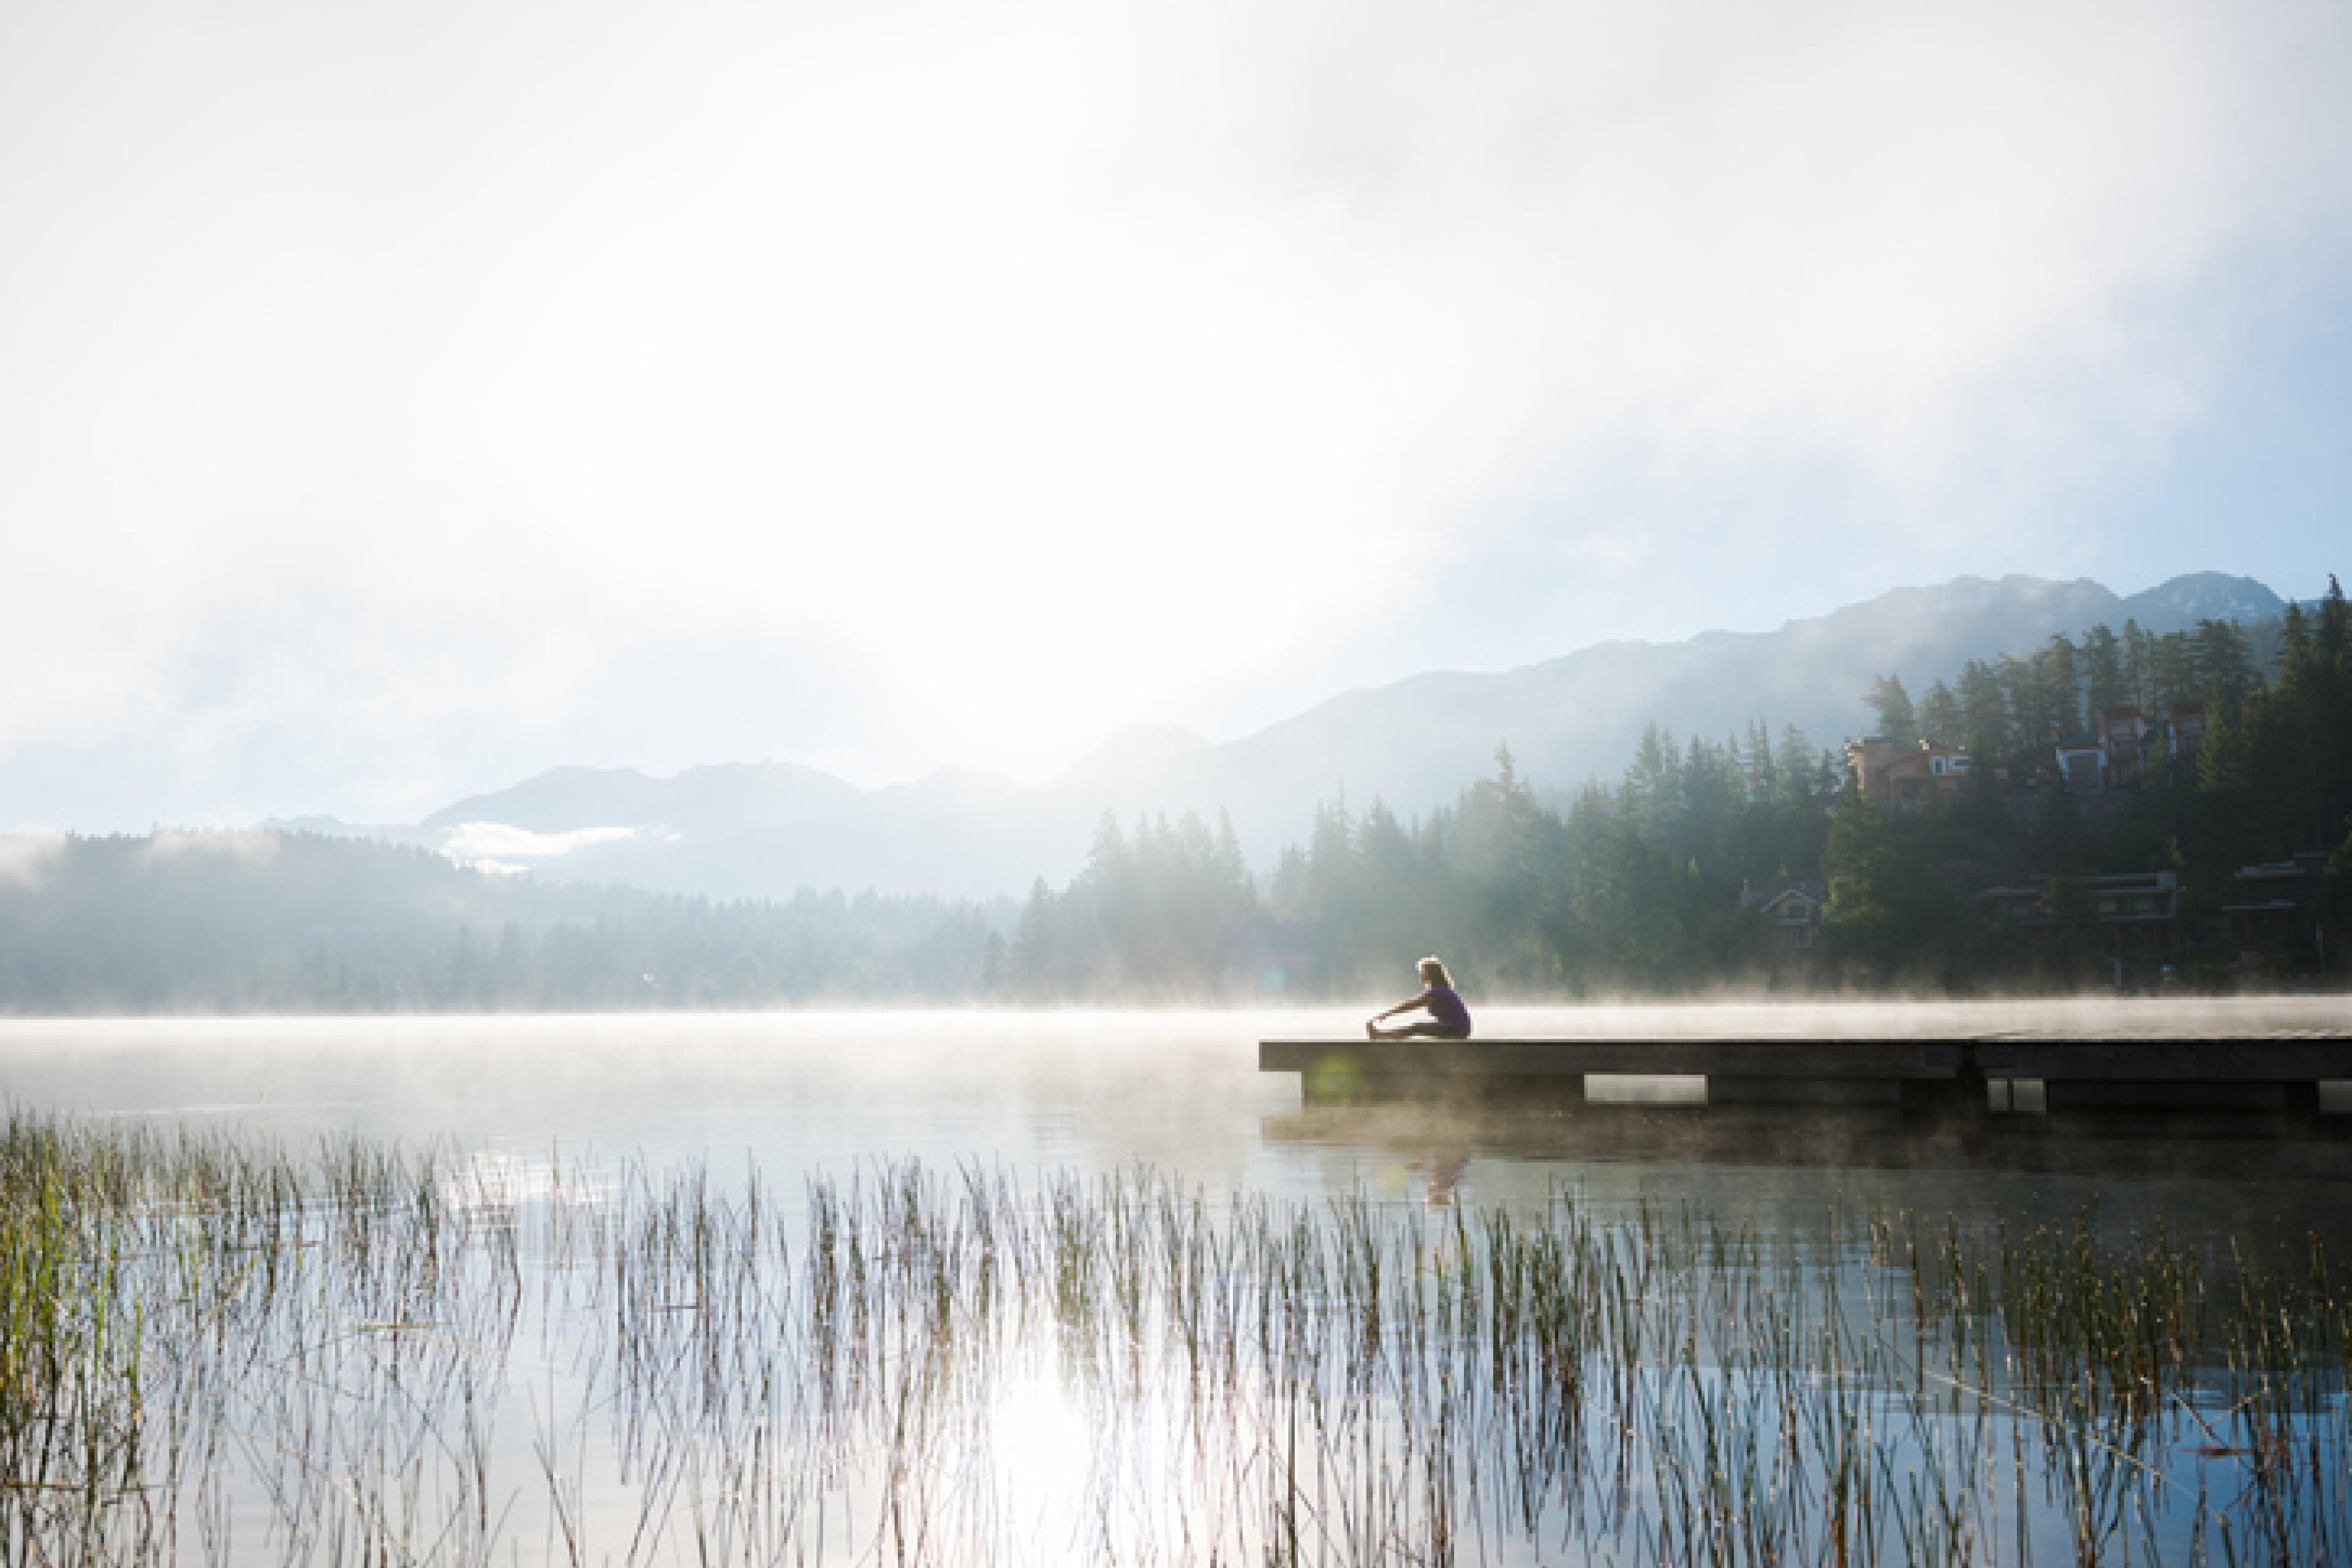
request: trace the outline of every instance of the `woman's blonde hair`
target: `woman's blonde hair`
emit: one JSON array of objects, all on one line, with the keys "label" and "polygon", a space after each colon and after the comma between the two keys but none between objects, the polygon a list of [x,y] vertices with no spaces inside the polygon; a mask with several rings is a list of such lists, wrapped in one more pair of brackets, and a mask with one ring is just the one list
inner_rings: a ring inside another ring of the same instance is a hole
[{"label": "woman's blonde hair", "polygon": [[1433,954],[1419,960],[1416,966],[1420,976],[1425,984],[1453,989],[1454,984],[1443,960]]}]

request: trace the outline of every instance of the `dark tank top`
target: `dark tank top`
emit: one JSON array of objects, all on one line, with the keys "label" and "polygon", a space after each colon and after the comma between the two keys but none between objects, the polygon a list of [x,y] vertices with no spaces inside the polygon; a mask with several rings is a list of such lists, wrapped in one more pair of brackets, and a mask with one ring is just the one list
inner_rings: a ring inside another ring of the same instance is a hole
[{"label": "dark tank top", "polygon": [[1470,1016],[1464,1001],[1454,990],[1447,986],[1432,985],[1424,989],[1423,999],[1435,1022],[1462,1030],[1466,1034],[1471,1026]]}]

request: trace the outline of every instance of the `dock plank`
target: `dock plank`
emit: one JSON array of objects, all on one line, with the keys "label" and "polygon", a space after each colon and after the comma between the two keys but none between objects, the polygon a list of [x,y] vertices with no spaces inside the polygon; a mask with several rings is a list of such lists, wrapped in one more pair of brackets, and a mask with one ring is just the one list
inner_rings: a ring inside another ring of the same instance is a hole
[{"label": "dock plank", "polygon": [[1643,1074],[1719,1077],[1939,1080],[1978,1071],[1990,1078],[2098,1081],[2282,1083],[2352,1079],[2352,1036],[2300,1032],[2213,1038],[2070,1037],[1840,1038],[1621,1037],[1381,1041],[1329,1039],[1262,1040],[1259,1047],[1259,1069],[1269,1072],[1339,1068],[1367,1077],[1433,1079]]},{"label": "dock plank", "polygon": [[1955,1042],[1934,1040],[1683,1040],[1591,1038],[1572,1040],[1475,1039],[1467,1041],[1261,1040],[1260,1071],[1303,1071],[1340,1064],[1365,1076],[1427,1078],[1532,1078],[1631,1074],[1812,1078],[1949,1079],[1957,1076],[1964,1058]]}]

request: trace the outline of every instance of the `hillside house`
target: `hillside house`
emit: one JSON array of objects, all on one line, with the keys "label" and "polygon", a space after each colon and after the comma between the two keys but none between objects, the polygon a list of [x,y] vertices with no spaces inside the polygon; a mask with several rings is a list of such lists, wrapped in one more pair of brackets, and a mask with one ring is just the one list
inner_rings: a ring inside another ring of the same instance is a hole
[{"label": "hillside house", "polygon": [[1975,895],[1975,902],[1979,911],[1993,924],[2003,927],[2019,927],[2048,922],[2042,919],[2043,889],[2039,884],[1996,886],[1985,889]]},{"label": "hillside house", "polygon": [[1887,772],[1892,763],[1903,755],[1904,748],[1883,737],[1872,736],[1846,742],[1844,749],[1849,769],[1864,799],[1883,806],[1892,801]]},{"label": "hillside house", "polygon": [[1870,737],[1846,743],[1846,757],[1863,798],[1885,809],[1916,807],[1932,799],[1948,798],[1955,793],[1973,764],[1966,749],[1924,739],[1907,746],[1881,737]]},{"label": "hillside house", "polygon": [[1795,952],[1811,952],[1815,946],[1825,900],[1824,890],[1817,884],[1795,884],[1757,905],[1786,948]]},{"label": "hillside house", "polygon": [[2178,873],[2165,870],[2068,878],[2037,877],[2027,885],[1988,888],[1975,896],[1977,906],[1990,921],[2002,927],[2049,930],[2065,924],[2070,904],[2076,918],[2113,931],[2118,953],[2127,945],[2163,951],[2171,947],[2179,919],[2179,891]]},{"label": "hillside house", "polygon": [[2294,944],[2322,941],[2318,921],[2326,857],[2321,852],[2305,852],[2287,860],[2242,866],[2234,875],[2233,900],[2222,908],[2231,934],[2246,942]]},{"label": "hillside house", "polygon": [[2173,702],[2168,709],[2167,736],[2168,753],[2175,761],[2190,762],[2196,758],[2209,725],[2210,710],[2206,702],[2199,701]]},{"label": "hillside house", "polygon": [[2104,793],[2106,781],[2106,753],[2100,734],[2090,732],[2062,733],[2053,725],[2052,731],[2055,764],[2059,779],[2067,788],[2087,794]]},{"label": "hillside house", "polygon": [[2151,763],[2167,757],[2184,763],[2193,763],[2209,726],[2210,708],[2202,701],[2169,703],[2163,723],[2149,719],[2136,704],[2100,709],[2093,731],[2063,732],[2053,726],[2052,738],[2054,775],[2069,788],[2085,794],[2137,788],[2151,781]]},{"label": "hillside house", "polygon": [[2097,734],[2102,753],[2105,782],[2111,788],[2136,788],[2147,773],[2146,749],[2156,729],[2136,704],[2102,709],[2098,715]]}]

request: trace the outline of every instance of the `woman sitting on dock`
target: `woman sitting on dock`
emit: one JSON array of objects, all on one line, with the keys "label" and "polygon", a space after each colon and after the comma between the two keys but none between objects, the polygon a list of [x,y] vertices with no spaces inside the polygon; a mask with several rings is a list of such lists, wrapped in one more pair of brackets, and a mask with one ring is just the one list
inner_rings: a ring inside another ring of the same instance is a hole
[{"label": "woman sitting on dock", "polygon": [[[1366,1025],[1368,1037],[1375,1040],[1417,1037],[1459,1040],[1470,1037],[1471,1017],[1442,960],[1433,955],[1420,960],[1416,967],[1425,988],[1418,994],[1375,1015]],[[1381,1021],[1395,1015],[1426,1007],[1431,1018],[1386,1031],[1378,1026]]]}]

